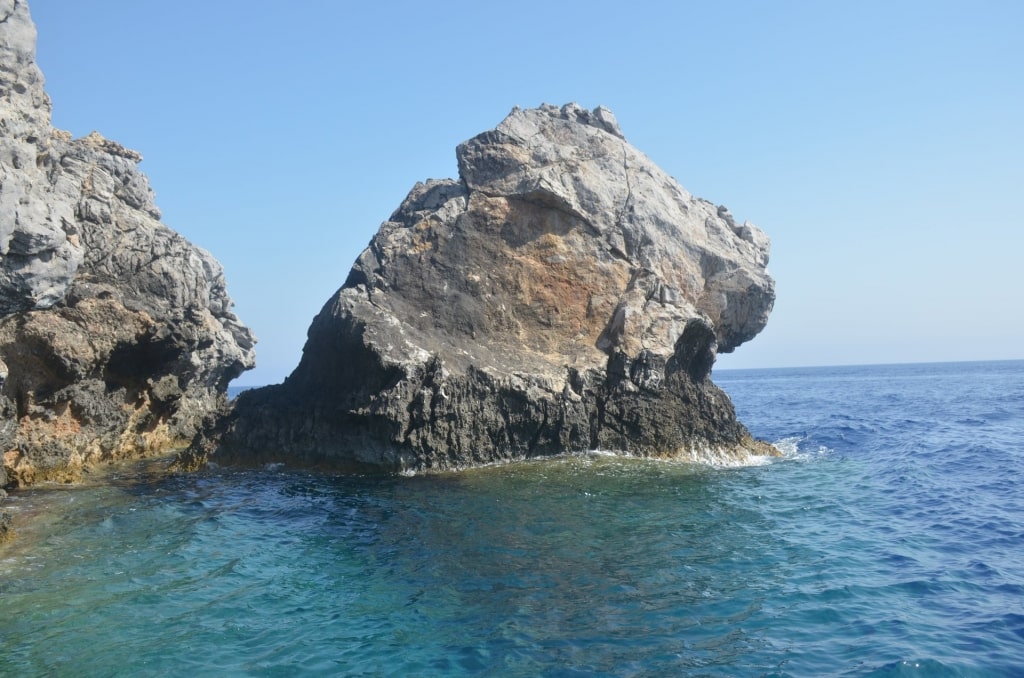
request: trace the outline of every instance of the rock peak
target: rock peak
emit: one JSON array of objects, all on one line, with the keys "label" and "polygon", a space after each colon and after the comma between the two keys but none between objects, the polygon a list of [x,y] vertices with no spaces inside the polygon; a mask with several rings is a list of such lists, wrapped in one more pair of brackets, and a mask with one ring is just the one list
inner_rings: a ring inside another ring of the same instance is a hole
[{"label": "rock peak", "polygon": [[592,110],[588,110],[574,102],[560,106],[545,103],[534,109],[522,109],[517,106],[510,113],[503,122],[499,124],[498,129],[502,129],[503,126],[513,126],[518,117],[527,117],[537,114],[544,115],[557,119],[597,128],[622,139],[624,138],[615,116],[610,110],[601,104]]},{"label": "rock peak", "polygon": [[37,136],[49,126],[51,117],[51,103],[44,90],[44,79],[35,59],[37,34],[25,0],[0,0],[0,116],[11,129],[13,137]]}]

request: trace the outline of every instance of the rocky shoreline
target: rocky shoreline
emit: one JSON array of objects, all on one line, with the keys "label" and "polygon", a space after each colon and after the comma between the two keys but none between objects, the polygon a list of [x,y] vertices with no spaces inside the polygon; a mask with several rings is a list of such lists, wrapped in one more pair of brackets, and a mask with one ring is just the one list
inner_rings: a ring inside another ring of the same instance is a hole
[{"label": "rocky shoreline", "polygon": [[[231,403],[225,395],[230,381],[254,365],[254,337],[232,312],[222,267],[213,257],[162,224],[147,178],[137,168],[142,156],[94,132],[78,140],[51,126],[51,107],[35,57],[36,35],[25,0],[0,1],[0,487],[21,488],[43,481],[76,483],[94,465],[180,452],[173,468],[190,471],[207,463],[254,465],[270,462],[347,472],[431,472],[599,449],[640,456],[728,462],[776,452],[737,421],[730,399],[709,378],[717,353],[731,351],[762,331],[775,300],[774,283],[766,271],[770,241],[753,223],[737,223],[727,208],[693,196],[627,142],[611,110],[567,105],[513,110],[503,122],[457,147],[459,178],[419,183],[380,229],[312,323],[300,363],[285,383],[247,392]],[[0,542],[11,534],[11,517],[0,511]]]}]

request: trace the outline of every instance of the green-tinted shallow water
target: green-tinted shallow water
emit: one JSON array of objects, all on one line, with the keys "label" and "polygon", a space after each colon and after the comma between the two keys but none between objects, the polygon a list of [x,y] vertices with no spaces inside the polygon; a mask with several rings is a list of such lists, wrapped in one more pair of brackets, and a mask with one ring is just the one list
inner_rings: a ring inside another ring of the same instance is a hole
[{"label": "green-tinted shallow water", "polygon": [[[1024,399],[1024,387],[995,388],[991,401],[972,393],[983,413],[965,411],[949,374],[936,380],[886,374],[881,381],[849,377],[840,413],[798,408],[808,389],[831,390],[841,377],[759,373],[721,379],[743,408],[786,400],[800,415],[751,410],[743,416],[784,445],[788,458],[763,466],[723,469],[594,455],[429,477],[341,478],[275,471],[125,478],[111,486],[19,493],[10,504],[23,517],[19,542],[0,551],[0,675],[550,675],[716,675],[1021,675],[1024,657],[1024,504],[1019,497],[1021,416],[1012,397]],[[912,405],[879,410],[895,394]]]},{"label": "green-tinted shallow water", "polygon": [[[24,527],[18,547],[5,562],[2,590],[9,653],[0,668],[35,671],[94,669],[99,673],[287,672],[296,667],[327,672],[440,673],[486,670],[532,673],[554,664],[617,672],[635,663],[644,670],[727,661],[751,640],[733,626],[762,609],[762,596],[733,597],[747,576],[769,584],[777,576],[752,548],[768,526],[741,506],[723,506],[718,485],[731,474],[680,465],[597,457],[528,464],[441,477],[374,479],[334,479],[290,473],[252,473],[179,478],[119,487],[42,493],[31,500],[64,505],[65,515]],[[728,577],[716,577],[709,565],[729,560]]]}]

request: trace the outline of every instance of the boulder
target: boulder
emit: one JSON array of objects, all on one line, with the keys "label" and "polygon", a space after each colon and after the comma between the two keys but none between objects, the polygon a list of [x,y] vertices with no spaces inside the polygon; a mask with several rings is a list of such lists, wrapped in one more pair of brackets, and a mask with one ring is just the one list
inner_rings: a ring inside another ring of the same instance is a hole
[{"label": "boulder", "polygon": [[25,0],[0,0],[0,453],[3,457],[0,484],[23,486],[42,479],[75,480],[83,468],[98,461],[165,452],[188,445],[207,417],[225,404],[227,382],[254,364],[254,338],[232,313],[221,265],[211,256],[162,224],[147,178],[137,169],[142,156],[96,133],[77,139],[51,126],[51,108],[35,58],[36,33]]},{"label": "boulder", "polygon": [[283,384],[243,393],[232,410],[190,450],[193,464],[211,454],[220,461],[255,463],[277,461],[355,471],[417,471],[455,469],[503,461],[597,449],[649,456],[729,462],[774,450],[753,438],[737,420],[729,398],[708,378],[718,351],[731,351],[764,328],[774,301],[774,283],[767,273],[769,239],[751,223],[737,224],[727,209],[691,195],[626,141],[613,114],[603,106],[591,111],[571,104],[514,111],[495,128],[458,146],[459,179],[418,183],[358,258],[343,284],[313,320],[300,364]]}]

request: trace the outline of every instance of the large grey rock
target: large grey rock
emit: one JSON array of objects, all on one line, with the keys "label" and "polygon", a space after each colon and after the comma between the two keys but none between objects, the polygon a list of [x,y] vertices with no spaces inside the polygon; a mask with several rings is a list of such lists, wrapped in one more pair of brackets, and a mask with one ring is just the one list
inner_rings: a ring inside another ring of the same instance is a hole
[{"label": "large grey rock", "polygon": [[74,479],[82,467],[94,461],[147,454],[187,445],[210,413],[223,406],[228,381],[253,365],[253,337],[231,312],[222,269],[215,259],[160,223],[149,182],[137,167],[142,156],[94,133],[78,140],[50,125],[50,105],[35,58],[35,32],[25,0],[0,0],[0,374],[0,453],[4,454],[0,482],[23,485],[43,478]]},{"label": "large grey rock", "polygon": [[731,402],[708,378],[717,351],[731,351],[763,329],[774,300],[773,282],[766,272],[769,239],[749,222],[738,226],[727,209],[694,197],[626,142],[611,111],[568,106],[513,111],[497,128],[463,143],[457,150],[460,179],[419,183],[358,258],[342,288],[328,301],[310,327],[302,361],[284,384],[244,394],[231,414],[192,451],[197,459],[214,450],[219,460],[276,460],[346,469],[413,470],[458,468],[497,461],[599,448],[635,454],[721,460],[772,452],[736,421]]},{"label": "large grey rock", "polygon": [[[43,89],[43,78],[34,59],[36,35],[25,0],[0,0],[0,29],[3,39],[0,43],[0,116],[3,126],[0,136],[0,287],[0,313],[48,307],[62,298],[82,260],[83,250],[77,239],[77,231],[68,228],[74,221],[74,187],[68,183],[52,181],[47,166],[51,152],[50,101]],[[59,135],[54,141],[59,144],[67,139]]]}]

